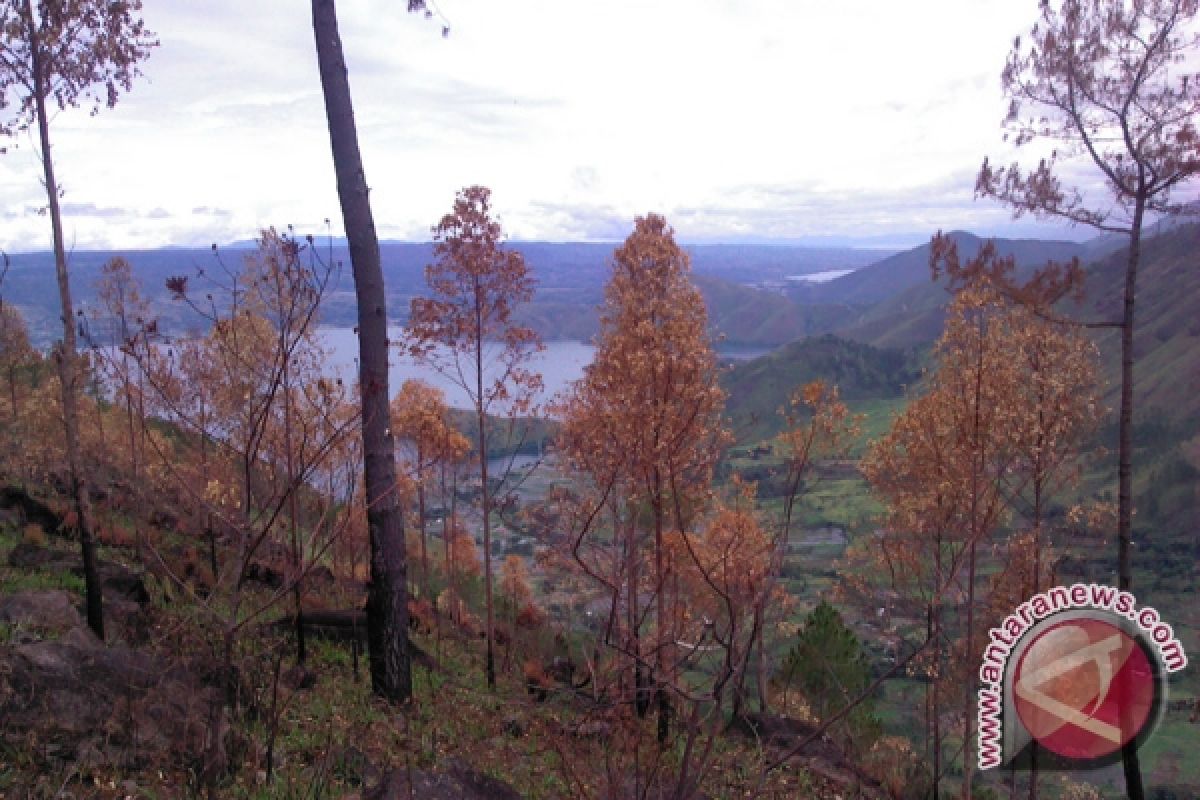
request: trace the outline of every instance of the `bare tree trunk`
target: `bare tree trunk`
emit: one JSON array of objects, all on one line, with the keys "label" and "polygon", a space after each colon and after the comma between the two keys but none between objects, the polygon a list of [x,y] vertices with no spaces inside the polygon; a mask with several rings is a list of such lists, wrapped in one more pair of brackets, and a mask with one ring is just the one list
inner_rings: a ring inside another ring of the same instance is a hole
[{"label": "bare tree trunk", "polygon": [[[206,406],[201,392],[200,420],[201,424],[200,436],[202,475],[205,487],[209,483],[208,440]],[[217,551],[216,530],[213,524],[213,514],[206,509],[205,514],[205,532],[209,547],[209,557],[211,574],[215,580],[219,573],[219,565]]]},{"label": "bare tree trunk", "polygon": [[[940,716],[942,665],[942,613],[941,604],[943,600],[939,589],[935,589],[930,601],[930,623],[934,647],[932,656],[934,663],[932,674],[932,715],[931,719],[932,737],[932,792],[934,800],[941,800],[940,787],[942,767],[942,745]],[[942,555],[942,536],[939,528],[935,540],[934,587],[944,587]]]},{"label": "bare tree trunk", "polygon": [[666,684],[671,677],[668,618],[666,604],[667,587],[666,582],[664,527],[664,511],[662,505],[662,480],[656,468],[654,472],[653,495],[651,501],[654,517],[655,577],[656,601],[656,633],[654,669],[654,690],[657,703],[657,737],[660,745],[665,745],[669,735],[669,702],[666,691]]},{"label": "bare tree trunk", "polygon": [[[104,635],[102,598],[97,572],[90,503],[84,475],[80,449],[78,412],[79,372],[76,337],[76,325],[67,267],[58,187],[56,182],[51,152],[46,104],[45,67],[42,63],[41,43],[34,37],[31,47],[34,74],[36,111],[44,177],[51,217],[55,266],[61,305],[64,339],[57,359],[59,373],[70,484],[80,538],[85,584],[87,623],[94,633],[103,641]],[[31,34],[35,29],[31,10],[27,2],[24,9]]]},{"label": "bare tree trunk", "polygon": [[[974,762],[972,749],[973,721],[972,709],[974,705],[975,694],[973,681],[964,679],[963,724],[963,779],[962,796],[967,800],[971,800],[973,793]],[[976,567],[976,544],[974,537],[970,545],[967,565],[966,634],[967,646],[965,650],[969,659],[973,654],[974,618]]]},{"label": "bare tree trunk", "polygon": [[[451,546],[451,535],[457,533],[454,500],[453,496],[447,499],[445,465],[441,469],[441,490],[443,508],[442,525],[442,533],[446,582],[449,592],[448,596],[452,601],[449,607],[451,621],[457,624],[457,617],[453,601],[457,596],[456,582],[453,568]],[[436,607],[436,597],[434,603]]]},{"label": "bare tree trunk", "polygon": [[427,539],[426,512],[424,477],[418,473],[419,476],[417,490],[419,521],[419,526],[421,546],[422,578],[422,595],[429,595],[431,586]]},{"label": "bare tree trunk", "polygon": [[339,195],[354,276],[358,313],[361,409],[368,526],[371,551],[371,574],[367,610],[369,653],[373,691],[392,702],[406,702],[412,695],[411,667],[407,633],[408,622],[407,557],[402,515],[397,503],[393,437],[389,425],[388,351],[386,306],[380,254],[358,142],[346,66],[338,29],[335,0],[312,0],[313,28]]},{"label": "bare tree trunk", "polygon": [[[1041,462],[1042,448],[1039,446],[1038,455],[1035,460],[1035,469],[1033,515],[1033,551],[1032,590],[1029,596],[1036,595],[1040,590],[1041,538],[1041,529],[1043,513],[1043,492]],[[1030,744],[1030,755],[1028,800],[1037,800],[1038,795],[1039,747],[1037,741],[1033,740]],[[1013,776],[1013,788],[1015,792],[1016,776],[1014,771]],[[1039,410],[1039,423],[1043,417]],[[1039,437],[1039,445],[1043,443]]]},{"label": "bare tree trunk", "polygon": [[757,661],[756,680],[759,708],[760,713],[767,714],[770,706],[770,699],[768,683],[768,661],[765,646],[765,626],[758,631],[757,638],[758,657]]},{"label": "bare tree trunk", "polygon": [[283,359],[282,384],[284,398],[285,460],[287,477],[289,512],[289,529],[293,563],[292,586],[296,643],[296,664],[304,667],[307,657],[307,646],[302,614],[304,567],[303,543],[300,538],[297,502],[298,487],[296,481],[293,445],[292,396],[290,377],[291,352],[287,342],[285,333],[281,342]]},{"label": "bare tree trunk", "polygon": [[639,619],[641,613],[638,592],[639,564],[637,550],[637,530],[635,520],[631,519],[627,524],[628,592],[628,605],[627,609],[629,636],[629,643],[628,647],[632,664],[633,697],[637,717],[644,717],[648,711],[649,701],[646,692],[645,666],[642,661]]},{"label": "bare tree trunk", "polygon": [[[128,440],[131,474],[135,485],[140,490],[141,485],[140,474],[140,465],[137,454],[137,433],[135,424],[133,404],[132,385],[130,378],[130,367],[127,354],[122,352],[122,372],[126,401]],[[133,520],[136,547],[139,554],[143,552],[143,540],[140,516],[135,514]],[[124,336],[125,325],[122,318],[122,331]]]},{"label": "bare tree trunk", "polygon": [[[1124,591],[1132,591],[1132,566],[1131,562],[1132,524],[1133,396],[1133,345],[1136,280],[1140,257],[1140,245],[1145,206],[1144,182],[1140,182],[1132,221],[1124,293],[1123,315],[1121,325],[1121,379],[1118,456],[1118,588]],[[1122,760],[1128,800],[1144,800],[1145,794],[1135,738],[1122,747]],[[1125,730],[1127,708],[1122,706],[1121,728]]]},{"label": "bare tree trunk", "polygon": [[476,381],[476,394],[475,399],[479,445],[479,460],[481,479],[481,505],[483,533],[486,622],[486,678],[489,689],[496,687],[494,651],[494,614],[490,524],[490,489],[488,483],[488,453],[486,435],[486,416],[483,405],[483,340],[483,327],[479,300],[480,290],[477,278],[476,283],[475,375]]}]

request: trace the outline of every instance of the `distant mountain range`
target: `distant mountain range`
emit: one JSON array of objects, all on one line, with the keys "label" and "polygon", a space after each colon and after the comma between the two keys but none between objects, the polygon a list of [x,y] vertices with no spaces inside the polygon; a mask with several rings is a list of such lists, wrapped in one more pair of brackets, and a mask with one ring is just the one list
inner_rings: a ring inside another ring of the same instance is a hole
[{"label": "distant mountain range", "polygon": [[[863,267],[892,252],[845,248],[818,248],[781,245],[712,245],[687,245],[698,281],[709,302],[714,334],[723,335],[730,343],[760,346],[779,345],[828,326],[822,321],[807,320],[809,313],[792,320],[796,306],[778,291],[763,287],[782,287],[789,276]],[[601,303],[613,244],[521,242],[510,245],[525,254],[537,280],[536,300],[519,313],[546,338],[590,339],[597,330],[597,306]],[[80,251],[69,255],[76,301],[84,309],[97,306],[95,287],[104,263],[117,255],[129,260],[164,329],[185,330],[201,323],[185,307],[171,301],[164,282],[174,275],[190,275],[193,290],[221,293],[197,272],[216,277],[237,268],[252,251],[250,243],[241,242],[218,249],[165,248],[156,250]],[[25,253],[12,255],[10,268],[0,288],[0,297],[22,308],[37,346],[45,347],[59,335],[57,290],[53,277],[53,259],[50,253]],[[425,291],[424,268],[433,258],[431,243],[383,242],[381,250],[392,320],[403,323],[412,297]],[[341,265],[331,282],[323,311],[322,323],[347,327],[355,323],[355,305],[348,253],[341,241],[316,239],[311,254],[326,264]]]},{"label": "distant mountain range", "polygon": [[[819,376],[839,383],[845,397],[853,403],[897,398],[916,381],[918,365],[941,333],[949,296],[943,284],[931,281],[928,245],[922,245],[820,286],[806,287],[799,300],[801,313],[822,318],[823,336],[806,338],[753,361],[738,365],[725,378],[730,420],[740,439],[750,440],[775,433],[781,424],[777,413],[794,386]],[[1200,428],[1200,223],[1166,226],[1143,242],[1138,284],[1135,381],[1139,417],[1186,431]],[[1102,247],[1065,242],[996,241],[1001,253],[1014,255],[1021,269],[1029,271],[1051,259],[1059,260],[1079,256],[1085,262],[1086,298],[1081,304],[1063,302],[1062,313],[1083,323],[1119,320],[1127,252],[1119,238],[1105,238]],[[1102,327],[1092,332],[1099,349],[1106,404],[1115,408],[1119,386],[1119,346],[1117,330]],[[954,233],[962,255],[976,254],[984,240],[967,233]],[[1099,261],[1087,261],[1094,252],[1107,252]],[[1200,463],[1200,439],[1196,439],[1196,459]],[[891,294],[876,289],[889,285]]]},{"label": "distant mountain range", "polygon": [[[707,303],[712,333],[730,345],[772,347],[828,333],[875,349],[924,349],[940,335],[947,296],[944,286],[931,280],[928,243],[902,252],[773,244],[688,244],[697,283]],[[1145,241],[1139,287],[1139,395],[1173,416],[1200,411],[1200,269],[1195,265],[1200,248],[1200,224],[1176,222]],[[518,313],[545,338],[589,340],[594,334],[613,244],[515,242],[532,266],[538,285],[536,298]],[[70,254],[75,296],[82,309],[96,311],[95,287],[102,265],[115,255],[129,259],[165,329],[188,330],[201,322],[182,305],[171,300],[164,285],[169,276],[237,269],[250,251],[245,245],[219,249],[165,249],[141,251],[87,251]],[[1029,270],[1051,261],[1078,257],[1089,263],[1088,302],[1075,313],[1092,317],[1115,317],[1123,280],[1122,239],[1106,237],[1084,242],[996,239],[1000,253],[1014,256],[1021,269]],[[0,297],[23,310],[37,346],[45,347],[59,334],[58,301],[50,253],[15,254],[0,289]],[[411,297],[424,292],[424,268],[432,259],[432,244],[385,242],[381,246],[392,318],[403,323]],[[330,264],[344,263],[331,282],[322,317],[323,324],[351,326],[356,318],[348,255],[341,242],[317,240],[313,255]],[[827,342],[780,351],[791,373],[809,373],[799,362],[818,352],[828,356],[833,346]],[[985,240],[970,233],[951,233],[964,257],[976,253]],[[790,277],[846,268],[852,272],[824,283],[789,281]],[[1115,377],[1114,344],[1109,332],[1099,336],[1109,377]],[[871,351],[850,349],[840,353],[838,364],[875,362]],[[902,379],[889,355],[866,371]],[[202,278],[193,278],[193,289],[207,292]],[[779,396],[768,400],[777,409]]]},{"label": "distant mountain range", "polygon": [[[925,344],[937,338],[942,328],[946,298],[945,283],[932,281],[930,262],[931,246],[924,245],[896,255],[825,285],[813,287],[813,297],[820,302],[838,301],[857,307],[857,313],[850,315],[835,329],[840,335],[879,346],[905,347]],[[1051,261],[1066,262],[1074,258],[1086,259],[1088,246],[1074,242],[993,239],[1000,256],[1014,258],[1019,273],[1028,272]],[[957,244],[960,256],[965,259],[977,255],[986,240],[967,232],[952,232],[948,236]]]}]

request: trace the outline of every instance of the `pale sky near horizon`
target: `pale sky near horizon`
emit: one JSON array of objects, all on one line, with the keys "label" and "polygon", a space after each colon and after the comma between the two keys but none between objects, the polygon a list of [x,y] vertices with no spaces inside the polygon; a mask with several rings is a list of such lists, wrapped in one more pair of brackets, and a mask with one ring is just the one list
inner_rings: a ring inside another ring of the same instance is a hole
[{"label": "pale sky near horizon", "polygon": [[[1014,153],[1001,139],[1004,110],[999,75],[1014,36],[1027,32],[1037,14],[1037,0],[506,0],[437,0],[452,32],[443,39],[440,20],[405,13],[406,0],[341,0],[339,14],[368,181],[380,237],[423,240],[465,184],[487,184],[508,236],[521,239],[618,240],[627,234],[637,213],[663,212],[682,239],[719,241],[832,236],[908,240],[944,228],[1002,235],[1087,238],[1092,232],[1023,223],[1013,228],[1008,210],[973,196],[974,177],[985,154],[1006,163]],[[56,170],[63,187],[67,242],[78,249],[198,245],[250,238],[264,226],[342,230],[311,30],[310,4],[297,0],[145,0],[144,19],[161,40],[131,92],[94,118],[79,110],[57,115],[52,125]],[[23,135],[0,161],[0,248],[13,252],[48,248],[50,239],[35,143]]]}]

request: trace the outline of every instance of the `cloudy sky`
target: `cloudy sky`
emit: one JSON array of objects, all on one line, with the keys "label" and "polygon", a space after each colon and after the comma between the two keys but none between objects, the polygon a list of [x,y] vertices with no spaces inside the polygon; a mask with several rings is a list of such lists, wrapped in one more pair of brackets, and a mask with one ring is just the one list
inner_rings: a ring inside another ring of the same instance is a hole
[{"label": "cloudy sky", "polygon": [[[624,238],[636,213],[663,212],[685,240],[733,241],[750,238],[869,237],[878,243],[926,236],[937,228],[967,228],[981,232],[1087,238],[1088,231],[1011,223],[1008,211],[972,197],[973,179],[984,155],[1011,160],[999,124],[1006,110],[998,76],[1014,36],[1027,31],[1038,11],[1035,0],[437,0],[438,19],[404,14],[405,0],[342,0],[339,10],[365,165],[381,237],[424,240],[459,188],[476,182],[490,187],[506,232],[515,239],[610,240]],[[132,92],[98,116],[66,111],[53,119],[54,156],[63,187],[68,241],[78,248],[198,245],[248,238],[264,225],[341,229],[307,2],[292,0],[145,0],[144,16],[161,41]],[[0,247],[13,251],[47,248],[49,236],[35,143],[22,136],[0,161]],[[443,16],[452,32],[441,37]]]}]

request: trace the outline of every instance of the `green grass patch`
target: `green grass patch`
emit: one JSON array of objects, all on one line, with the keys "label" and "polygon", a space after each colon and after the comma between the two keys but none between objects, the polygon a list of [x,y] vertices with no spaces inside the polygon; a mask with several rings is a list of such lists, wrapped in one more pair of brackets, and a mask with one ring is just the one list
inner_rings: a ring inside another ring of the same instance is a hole
[{"label": "green grass patch", "polygon": [[82,595],[85,589],[85,584],[83,578],[70,572],[51,572],[39,570],[26,571],[7,568],[0,568],[0,574],[6,593],[13,593],[26,590],[52,590],[59,589]]}]

